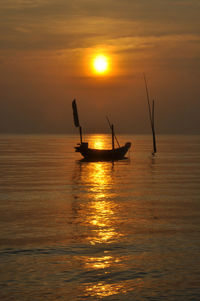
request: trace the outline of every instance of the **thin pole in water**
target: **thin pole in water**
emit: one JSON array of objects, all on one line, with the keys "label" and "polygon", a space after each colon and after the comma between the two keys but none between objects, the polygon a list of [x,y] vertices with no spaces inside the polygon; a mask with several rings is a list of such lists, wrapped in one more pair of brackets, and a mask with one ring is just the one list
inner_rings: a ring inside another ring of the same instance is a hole
[{"label": "thin pole in water", "polygon": [[153,99],[152,108],[152,127],[153,141],[153,145],[154,153],[156,153],[157,152],[156,143],[155,131],[154,122],[154,106],[155,108],[154,104],[154,100]]},{"label": "thin pole in water", "polygon": [[152,131],[153,141],[153,154],[157,152],[156,143],[155,129],[154,122],[154,99],[152,103],[152,109],[150,104],[148,88],[146,79],[145,74],[143,74],[144,78],[145,85],[147,98],[149,114],[150,122]]}]

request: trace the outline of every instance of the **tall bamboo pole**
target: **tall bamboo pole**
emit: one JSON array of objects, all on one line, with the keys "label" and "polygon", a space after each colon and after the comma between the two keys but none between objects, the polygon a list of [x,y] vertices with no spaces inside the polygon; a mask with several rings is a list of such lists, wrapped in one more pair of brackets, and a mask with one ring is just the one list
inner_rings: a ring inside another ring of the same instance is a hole
[{"label": "tall bamboo pole", "polygon": [[155,129],[154,124],[154,99],[152,103],[152,109],[150,104],[148,88],[146,78],[144,73],[143,76],[144,74],[144,79],[146,91],[148,106],[150,122],[152,131],[153,143],[153,153],[156,153],[157,152],[156,143]]},{"label": "tall bamboo pole", "polygon": [[154,104],[154,100],[153,99],[152,106],[152,128],[153,142],[153,149],[155,154],[157,152],[156,143],[155,129],[154,122],[154,106],[155,108]]}]

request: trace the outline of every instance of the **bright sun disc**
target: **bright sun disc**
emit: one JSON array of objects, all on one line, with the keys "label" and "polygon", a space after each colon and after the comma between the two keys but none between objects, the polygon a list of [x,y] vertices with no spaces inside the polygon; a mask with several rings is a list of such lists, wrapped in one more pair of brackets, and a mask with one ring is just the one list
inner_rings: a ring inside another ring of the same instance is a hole
[{"label": "bright sun disc", "polygon": [[106,57],[102,55],[98,55],[100,56],[97,56],[94,60],[93,64],[94,68],[97,73],[105,73],[107,71],[108,67],[108,61]]}]

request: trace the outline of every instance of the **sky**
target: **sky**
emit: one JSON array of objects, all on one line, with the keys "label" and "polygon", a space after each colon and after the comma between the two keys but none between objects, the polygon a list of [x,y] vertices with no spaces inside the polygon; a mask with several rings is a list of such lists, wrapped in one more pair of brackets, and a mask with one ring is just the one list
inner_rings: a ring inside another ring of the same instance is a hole
[{"label": "sky", "polygon": [[[155,121],[156,131],[161,134],[200,134],[199,114],[200,110],[200,0],[72,0],[0,0],[0,133],[77,133],[73,124],[71,102],[75,97],[78,105],[80,123],[85,133],[100,132],[109,132],[105,115],[113,122],[118,133],[146,134],[150,132],[149,120],[143,73],[145,73],[148,84],[150,99],[155,99]],[[92,68],[92,59],[99,53],[106,55],[109,62],[109,71],[103,75],[96,74]]]}]

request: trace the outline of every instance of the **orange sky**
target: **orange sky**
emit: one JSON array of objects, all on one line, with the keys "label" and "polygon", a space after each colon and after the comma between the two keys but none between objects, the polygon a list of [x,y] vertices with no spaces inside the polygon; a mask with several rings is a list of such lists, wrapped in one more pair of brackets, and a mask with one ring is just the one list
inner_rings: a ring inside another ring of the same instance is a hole
[{"label": "orange sky", "polygon": [[[0,5],[0,126],[0,132],[21,133],[61,133],[74,132],[71,107],[71,102],[75,97],[78,103],[81,123],[85,130],[89,132],[109,131],[104,115],[109,115],[119,132],[142,133],[149,133],[148,114],[144,84],[142,73],[146,72],[151,98],[155,98],[156,104],[156,124],[158,133],[200,133],[199,113],[200,107],[200,4],[199,0],[150,0],[122,0],[76,0],[72,1],[60,0],[1,0]],[[100,52],[108,56],[110,69],[106,76],[97,76],[91,70],[91,59]]]}]

